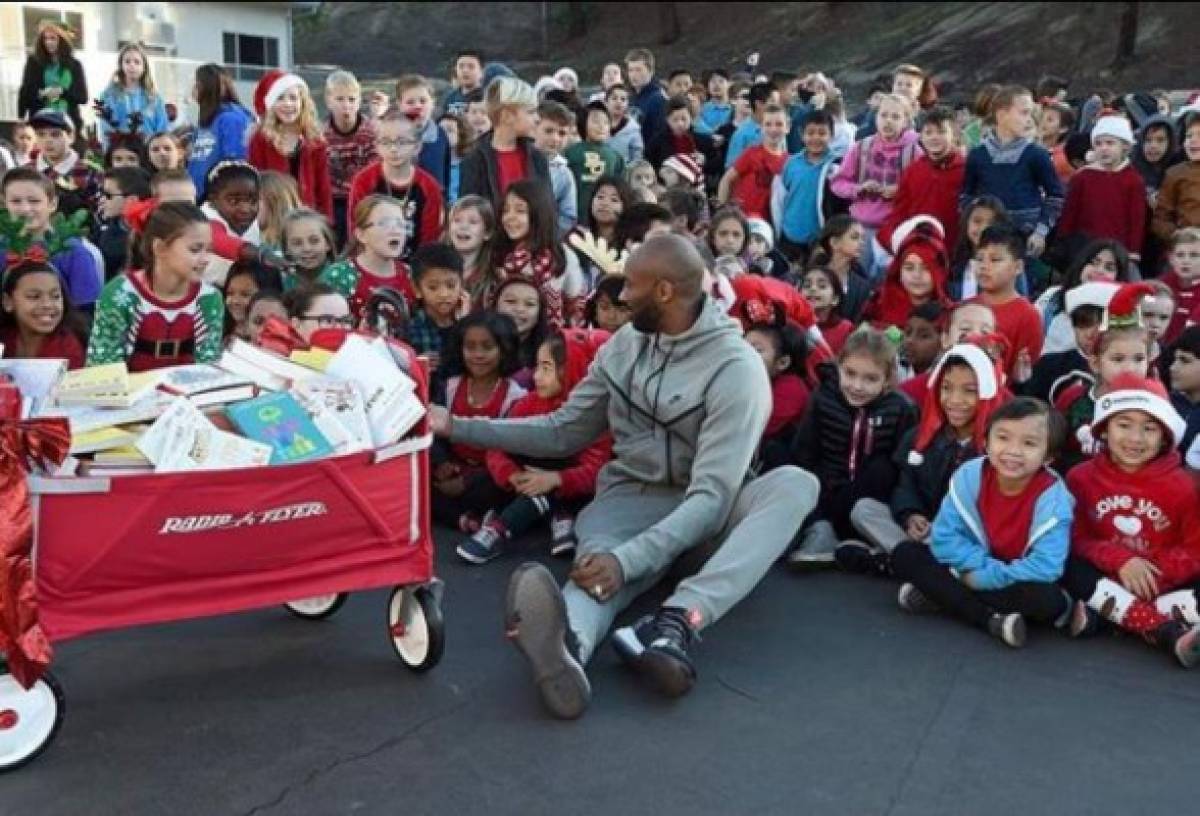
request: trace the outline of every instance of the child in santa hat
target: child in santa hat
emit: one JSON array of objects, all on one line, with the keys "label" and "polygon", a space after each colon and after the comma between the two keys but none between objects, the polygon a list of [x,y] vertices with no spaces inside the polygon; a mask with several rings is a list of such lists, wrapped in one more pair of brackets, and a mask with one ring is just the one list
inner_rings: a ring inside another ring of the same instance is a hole
[{"label": "child in santa hat", "polygon": [[1176,445],[1185,430],[1185,423],[1172,406],[1161,383],[1133,374],[1123,374],[1113,379],[1099,398],[1091,427],[1094,437],[1104,442],[1101,452],[1069,473],[1066,484],[1079,504],[1073,525],[1071,553],[1062,583],[1076,600],[1069,630],[1074,637],[1095,632],[1102,618],[1170,653],[1187,669],[1200,662],[1200,613],[1196,602],[1200,584],[1200,514],[1195,483],[1182,467]]},{"label": "child in santa hat", "polygon": [[932,520],[949,489],[951,477],[961,464],[984,453],[986,428],[993,412],[1011,397],[1003,385],[1003,372],[983,347],[990,339],[974,334],[945,352],[933,369],[918,426],[906,432],[897,449],[898,482],[888,503],[871,498],[860,499],[851,511],[850,523],[865,541],[845,541],[835,552],[835,560],[847,572],[890,574],[891,552],[904,541],[928,543]]},{"label": "child in santa hat", "polygon": [[251,136],[248,151],[249,163],[260,171],[271,170],[291,176],[296,180],[301,200],[306,206],[319,212],[329,219],[333,218],[332,192],[326,143],[323,139],[316,108],[305,81],[296,74],[285,73],[277,76],[264,76],[255,94],[256,107],[260,97],[265,110],[261,123]]},{"label": "child in santa hat", "polygon": [[944,230],[936,219],[925,216],[917,216],[896,229],[893,238],[893,257],[882,285],[872,297],[864,309],[863,318],[880,330],[892,327],[903,328],[912,312],[919,305],[930,302],[939,302],[947,309],[952,303],[946,292],[948,269],[948,257],[944,243]]},{"label": "child in santa hat", "polygon": [[1034,366],[1030,378],[1018,386],[1021,393],[1054,403],[1063,390],[1078,382],[1091,386],[1093,379],[1088,361],[1094,352],[1105,310],[1120,287],[1117,283],[1094,281],[1071,288],[1064,294],[1064,316],[1068,317],[1072,335],[1071,348],[1042,355]]},{"label": "child in santa hat", "polygon": [[1145,188],[1139,173],[1130,163],[1128,157],[1134,143],[1132,128],[1127,118],[1121,115],[1099,117],[1090,134],[1095,161],[1081,169],[1071,177],[1062,214],[1057,224],[1057,234],[1062,237],[1078,234],[1118,241],[1128,251],[1131,261],[1140,262],[1147,226],[1147,200]]},{"label": "child in santa hat", "polygon": [[1094,453],[1096,447],[1091,428],[1095,412],[1096,395],[1109,388],[1119,375],[1127,373],[1146,378],[1150,369],[1151,340],[1141,318],[1140,302],[1154,293],[1154,288],[1148,283],[1123,284],[1111,298],[1101,323],[1101,329],[1092,352],[1087,359],[1094,383],[1078,382],[1062,390],[1056,397],[1054,405],[1066,418],[1069,430],[1067,449],[1058,465],[1060,472],[1065,473]]}]

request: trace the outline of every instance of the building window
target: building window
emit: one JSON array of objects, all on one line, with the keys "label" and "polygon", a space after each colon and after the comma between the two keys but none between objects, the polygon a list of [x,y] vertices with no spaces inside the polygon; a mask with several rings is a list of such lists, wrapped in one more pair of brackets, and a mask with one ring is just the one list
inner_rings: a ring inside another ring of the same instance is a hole
[{"label": "building window", "polygon": [[82,13],[41,8],[34,6],[23,6],[22,11],[26,46],[32,50],[37,39],[39,23],[45,20],[52,20],[60,23],[73,35],[71,44],[74,51],[79,51],[85,48],[84,38],[83,17]]},{"label": "building window", "polygon": [[279,40],[275,38],[224,32],[223,38],[224,61],[234,78],[241,81],[257,81],[270,69],[279,67]]}]

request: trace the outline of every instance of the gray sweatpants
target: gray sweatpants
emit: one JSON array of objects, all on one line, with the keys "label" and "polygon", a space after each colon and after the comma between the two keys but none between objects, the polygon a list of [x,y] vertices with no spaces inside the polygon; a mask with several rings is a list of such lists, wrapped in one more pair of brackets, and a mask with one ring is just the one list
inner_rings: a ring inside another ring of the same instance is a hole
[{"label": "gray sweatpants", "polygon": [[[713,542],[700,542],[697,547],[715,546],[715,550],[698,572],[682,581],[664,605],[699,612],[701,629],[714,623],[751,592],[790,543],[806,517],[814,509],[819,492],[819,481],[806,471],[788,465],[745,484],[735,500],[724,529]],[[682,489],[626,484],[604,492],[583,510],[576,520],[577,558],[590,553],[609,552],[670,514],[685,497]],[[569,581],[563,589],[570,623],[579,640],[582,660],[586,663],[610,629],[616,616],[663,577],[664,571],[627,584],[612,597],[602,602]]]},{"label": "gray sweatpants", "polygon": [[901,542],[910,539],[904,529],[895,521],[889,506],[875,499],[865,498],[856,502],[851,512],[850,519],[852,527],[861,535],[868,544],[881,549],[890,554]]}]

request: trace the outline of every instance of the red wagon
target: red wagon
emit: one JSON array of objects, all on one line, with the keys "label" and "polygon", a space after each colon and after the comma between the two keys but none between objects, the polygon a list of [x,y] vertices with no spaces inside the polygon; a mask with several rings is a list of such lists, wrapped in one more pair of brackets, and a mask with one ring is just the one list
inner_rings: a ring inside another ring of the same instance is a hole
[{"label": "red wagon", "polygon": [[[29,478],[34,524],[34,569],[38,618],[51,643],[105,630],[217,615],[283,604],[299,618],[318,619],[334,614],[348,592],[393,586],[386,608],[387,635],[399,659],[415,672],[427,671],[439,662],[444,644],[440,583],[434,578],[429,506],[429,438],[423,422],[412,437],[383,449],[274,468],[102,478]],[[26,691],[0,663],[0,772],[28,763],[51,743],[62,723],[64,707],[63,689],[48,670]]]}]

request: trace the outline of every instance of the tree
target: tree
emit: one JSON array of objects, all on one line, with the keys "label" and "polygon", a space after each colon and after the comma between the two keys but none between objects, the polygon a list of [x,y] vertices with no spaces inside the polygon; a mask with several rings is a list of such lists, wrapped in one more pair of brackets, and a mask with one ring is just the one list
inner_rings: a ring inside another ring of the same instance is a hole
[{"label": "tree", "polygon": [[1117,51],[1113,66],[1119,68],[1132,61],[1135,55],[1139,16],[1139,2],[1124,2],[1120,19]]},{"label": "tree", "polygon": [[658,10],[659,24],[659,43],[664,45],[673,43],[681,37],[681,26],[676,2],[661,2],[655,4]]}]

